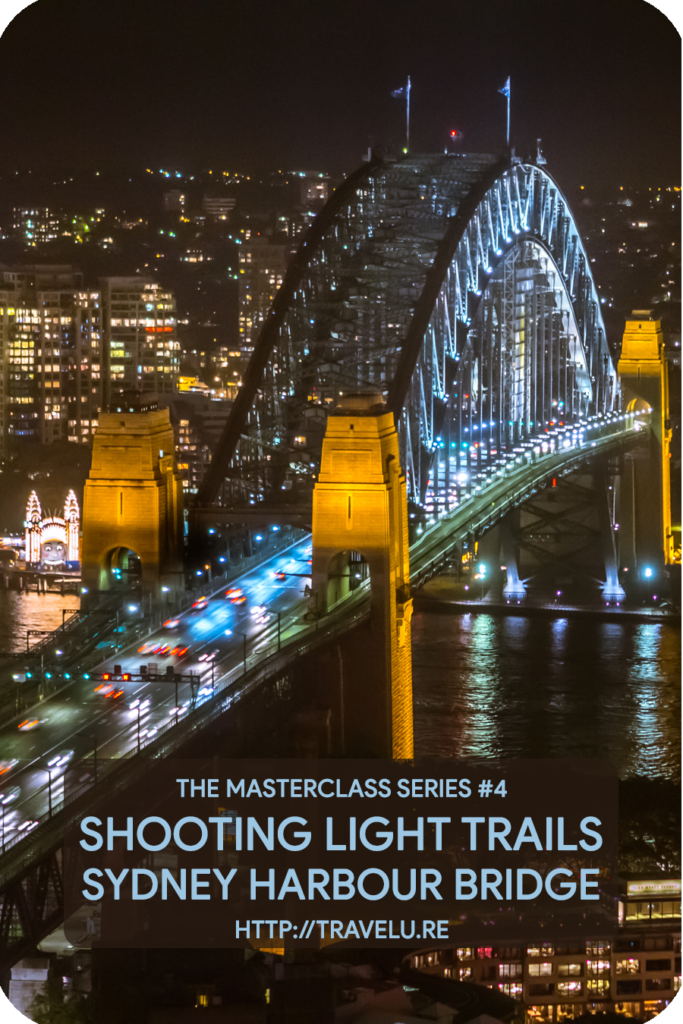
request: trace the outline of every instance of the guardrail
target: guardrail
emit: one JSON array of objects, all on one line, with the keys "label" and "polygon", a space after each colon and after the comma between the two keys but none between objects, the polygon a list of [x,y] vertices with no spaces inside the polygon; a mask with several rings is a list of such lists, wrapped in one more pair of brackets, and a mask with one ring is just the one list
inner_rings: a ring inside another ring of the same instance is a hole
[{"label": "guardrail", "polygon": [[[188,741],[192,736],[225,713],[233,703],[282,673],[299,658],[347,633],[370,617],[369,592],[361,589],[339,609],[325,619],[294,627],[298,631],[287,636],[287,627],[279,638],[273,625],[253,638],[252,652],[247,657],[246,673],[242,664],[233,667],[216,680],[214,694],[185,717],[167,723],[150,739],[119,757],[108,761],[96,781],[87,782],[53,806],[52,815],[27,835],[17,836],[5,844],[4,852],[0,857],[0,891],[21,877],[29,867],[49,854],[61,845],[63,834],[71,823],[97,805],[105,781],[108,795],[115,794],[130,785],[145,773],[147,759],[168,756]],[[208,671],[202,681],[206,686],[210,680]],[[144,750],[148,757],[140,757]],[[133,721],[131,731],[137,727]]]},{"label": "guardrail", "polygon": [[[419,585],[435,572],[456,542],[468,534],[484,531],[496,523],[508,510],[521,504],[535,493],[542,482],[550,475],[564,476],[598,455],[606,456],[616,449],[623,450],[624,444],[636,445],[644,439],[649,420],[648,414],[613,414],[590,423],[559,428],[556,433],[530,440],[519,454],[510,457],[490,472],[491,478],[477,488],[478,493],[432,522],[410,549],[411,583]],[[572,434],[584,434],[574,441],[570,440]]]}]

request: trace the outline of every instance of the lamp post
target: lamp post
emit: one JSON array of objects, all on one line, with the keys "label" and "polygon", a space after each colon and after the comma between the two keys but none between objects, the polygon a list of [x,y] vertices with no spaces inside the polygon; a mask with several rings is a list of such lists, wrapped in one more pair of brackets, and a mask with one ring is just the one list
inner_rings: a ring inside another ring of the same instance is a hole
[{"label": "lamp post", "polygon": [[47,771],[48,777],[48,809],[49,819],[52,815],[52,804],[51,787],[51,783],[52,769],[48,767]]}]

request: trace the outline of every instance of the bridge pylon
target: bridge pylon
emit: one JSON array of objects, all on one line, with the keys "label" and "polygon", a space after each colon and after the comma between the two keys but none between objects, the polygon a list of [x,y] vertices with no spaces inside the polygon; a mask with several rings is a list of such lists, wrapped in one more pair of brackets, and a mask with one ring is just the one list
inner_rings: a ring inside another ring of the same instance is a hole
[{"label": "bridge pylon", "polygon": [[343,396],[328,418],[322,449],[321,470],[313,492],[313,536],[311,616],[325,615],[351,591],[357,588],[369,572],[371,595],[370,631],[357,631],[352,670],[348,671],[343,713],[349,754],[410,759],[413,755],[413,724],[411,634],[412,600],[410,596],[408,523],[406,481],[400,465],[398,437],[392,412],[388,412],[379,393]]},{"label": "bridge pylon", "polygon": [[166,409],[140,413],[101,413],[94,438],[91,470],[84,489],[82,555],[82,578],[84,586],[84,606],[96,604],[99,593],[119,590],[130,593],[138,589],[140,597],[161,600],[163,586],[169,595],[182,587],[182,545],[183,541],[182,480],[175,467],[175,443],[169,413]]},{"label": "bridge pylon", "polygon": [[622,392],[622,404],[625,411],[651,409],[650,446],[640,448],[626,457],[620,483],[620,559],[622,566],[637,568],[647,565],[655,566],[672,563],[673,543],[671,524],[670,474],[670,442],[668,373],[660,321],[653,318],[649,310],[633,310],[632,319],[626,321],[618,370]]}]

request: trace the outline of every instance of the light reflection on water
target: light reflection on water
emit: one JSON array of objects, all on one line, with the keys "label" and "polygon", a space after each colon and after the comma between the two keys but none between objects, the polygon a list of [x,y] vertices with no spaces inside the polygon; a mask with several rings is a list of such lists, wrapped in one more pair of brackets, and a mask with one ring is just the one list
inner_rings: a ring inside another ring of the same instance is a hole
[{"label": "light reflection on water", "polygon": [[[62,595],[55,593],[39,594],[0,589],[0,651],[5,652],[26,650],[27,629],[53,630],[62,625],[62,609],[69,609],[66,617],[79,609],[80,601],[76,594]],[[40,636],[32,636],[29,642],[34,643],[40,640]]]},{"label": "light reflection on water", "polygon": [[412,619],[416,754],[468,759],[494,757],[601,757],[612,761],[620,775],[661,775],[676,780],[680,770],[680,636],[677,627],[662,623],[606,622],[589,618],[556,619],[515,616],[419,613]]}]

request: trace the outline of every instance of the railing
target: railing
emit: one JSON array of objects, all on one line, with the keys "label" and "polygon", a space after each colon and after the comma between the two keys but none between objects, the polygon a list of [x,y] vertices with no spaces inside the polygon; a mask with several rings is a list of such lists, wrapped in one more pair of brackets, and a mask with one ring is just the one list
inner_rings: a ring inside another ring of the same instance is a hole
[{"label": "railing", "polygon": [[622,448],[625,441],[632,444],[639,443],[649,422],[649,414],[614,414],[595,418],[587,423],[569,425],[524,443],[517,452],[507,456],[486,471],[484,480],[474,488],[465,501],[429,520],[427,528],[410,549],[411,579],[413,583],[422,582],[435,571],[443,560],[445,550],[453,546],[459,538],[490,528],[511,508],[521,504],[535,493],[542,482],[551,474],[566,475],[597,455],[606,455],[617,447]]},{"label": "railing", "polygon": [[[61,844],[64,832],[69,825],[96,805],[100,798],[101,785],[106,781],[107,795],[115,795],[146,772],[146,760],[137,756],[144,750],[150,758],[166,757],[183,745],[197,732],[225,713],[233,703],[279,675],[298,659],[340,637],[362,623],[369,615],[368,590],[365,586],[322,621],[287,626],[278,633],[275,623],[252,639],[252,650],[247,655],[246,673],[244,663],[231,668],[214,682],[214,693],[185,717],[178,717],[159,728],[153,738],[142,737],[138,751],[137,744],[120,757],[104,761],[97,778],[68,793],[63,800],[53,806],[51,816],[29,834],[15,837],[6,843],[0,862],[0,888],[4,888],[22,875],[31,864],[45,856]],[[204,687],[210,683],[210,670],[202,680]],[[132,739],[137,728],[134,721],[130,726]]]}]

